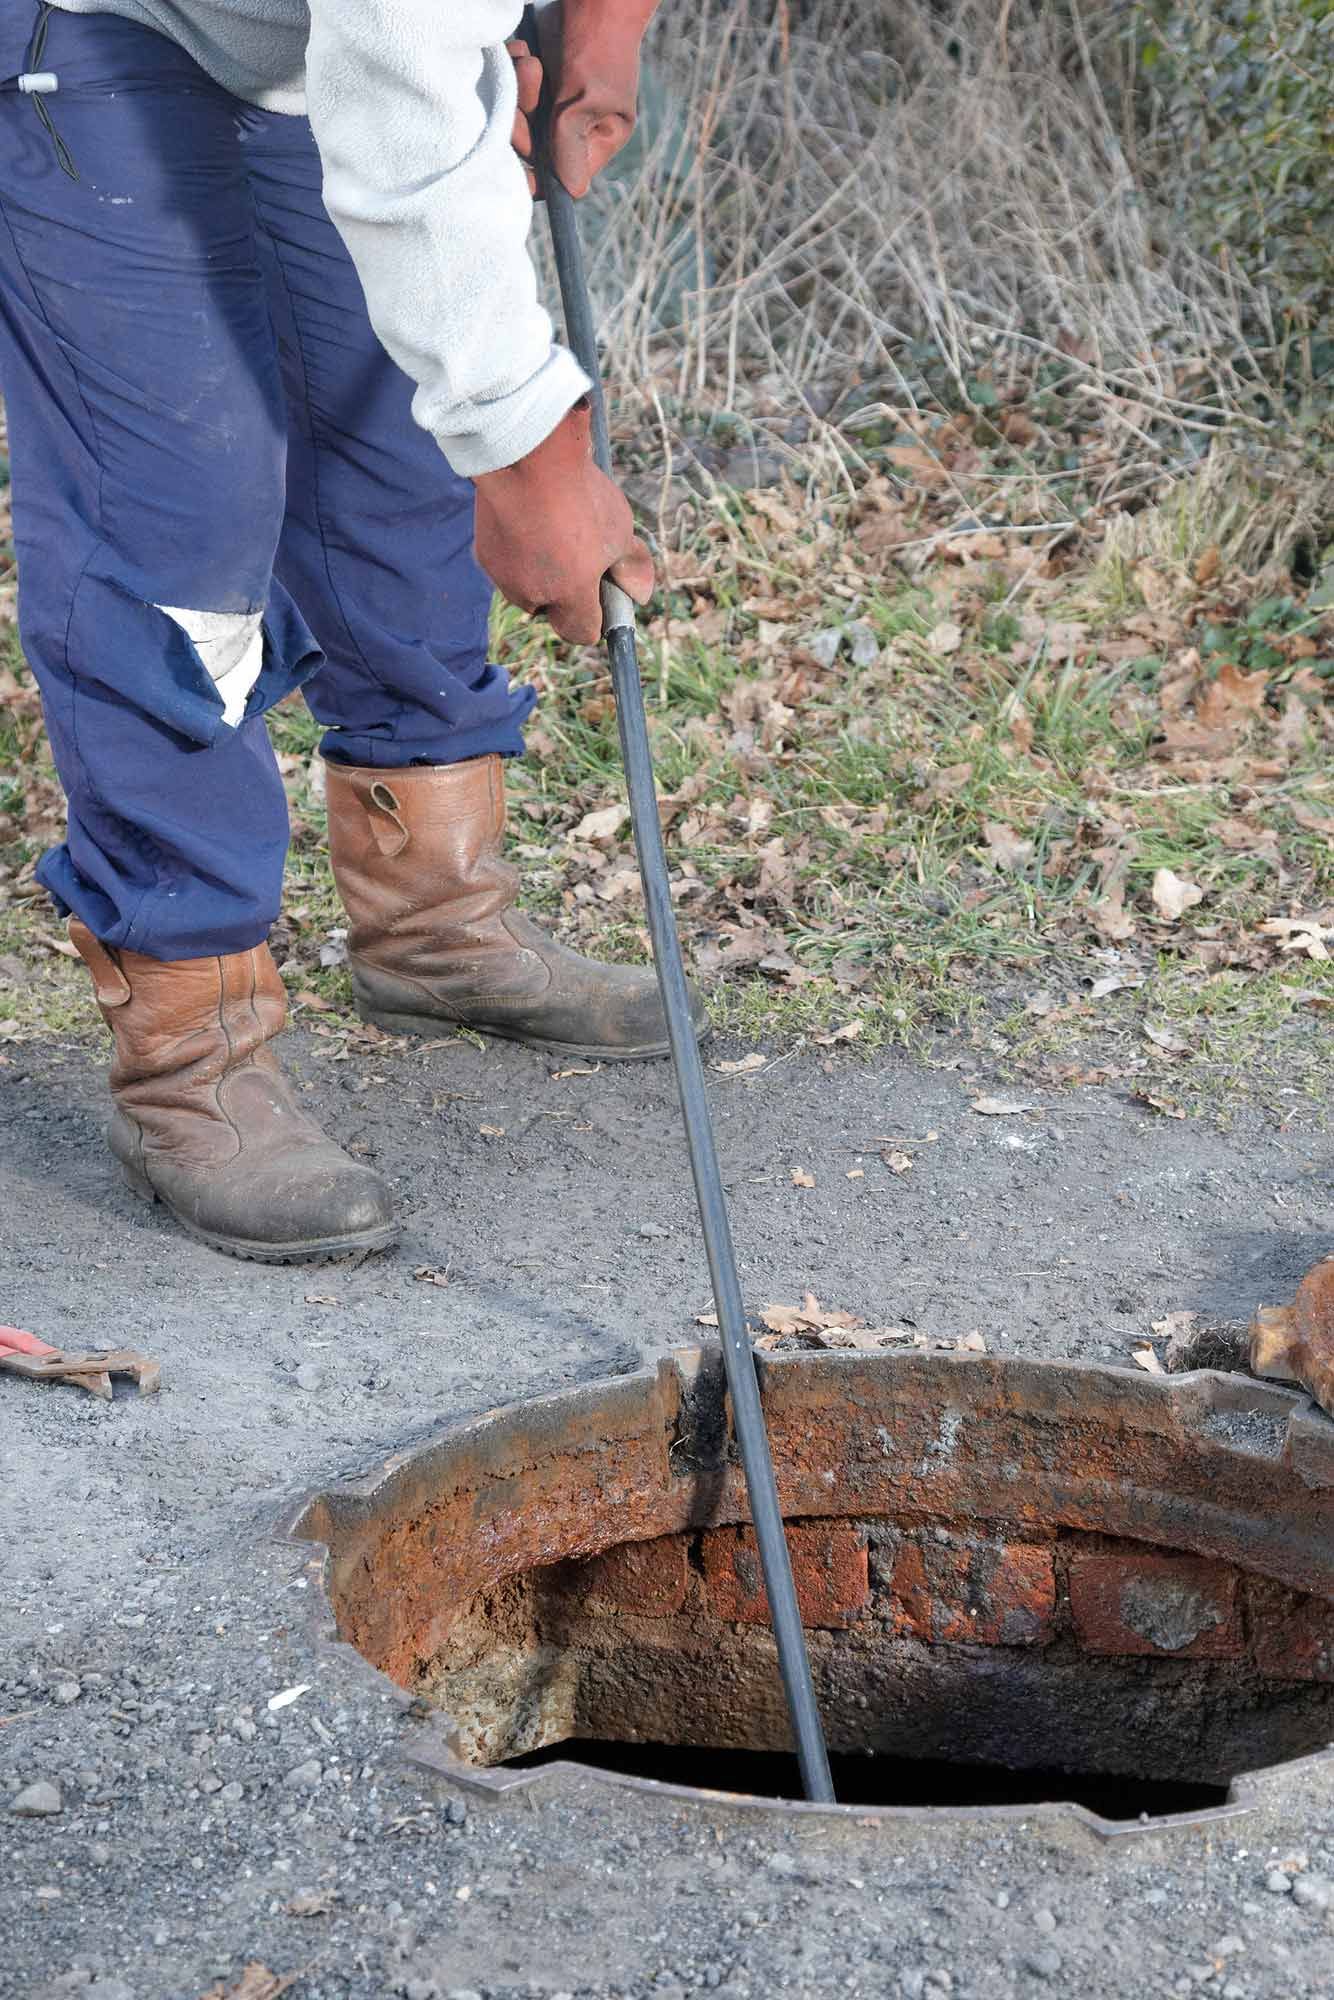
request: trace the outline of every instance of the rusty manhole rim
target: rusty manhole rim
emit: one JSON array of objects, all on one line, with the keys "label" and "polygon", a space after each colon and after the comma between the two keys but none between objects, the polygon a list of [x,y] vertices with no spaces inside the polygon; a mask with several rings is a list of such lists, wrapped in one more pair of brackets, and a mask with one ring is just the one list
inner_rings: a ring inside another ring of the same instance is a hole
[{"label": "rusty manhole rim", "polygon": [[[339,1632],[331,1585],[335,1552],[314,1525],[330,1503],[361,1509],[424,1463],[475,1444],[499,1429],[597,1410],[609,1394],[641,1393],[647,1403],[667,1375],[692,1383],[704,1368],[721,1366],[717,1348],[671,1348],[654,1364],[620,1375],[563,1387],[447,1423],[419,1444],[392,1452],[362,1475],[313,1488],[286,1514],[280,1533],[312,1550],[308,1567],[316,1587],[308,1616],[316,1649],[337,1653],[379,1693],[422,1718],[419,1739],[401,1753],[406,1763],[479,1800],[537,1799],[577,1781],[695,1809],[904,1826],[1074,1825],[1108,1844],[1242,1819],[1270,1801],[1275,1780],[1300,1782],[1307,1772],[1334,1772],[1334,1744],[1233,1774],[1224,1802],[1195,1810],[1114,1821],[1075,1801],[1052,1800],[1025,1805],[893,1805],[823,1803],[676,1784],[561,1756],[533,1768],[474,1765],[450,1746],[451,1716],[412,1693]],[[1334,1425],[1302,1390],[1238,1374],[1205,1369],[1161,1377],[1076,1358],[994,1356],[952,1351],[932,1353],[877,1353],[875,1363],[902,1366],[925,1362],[958,1370],[962,1381],[980,1373],[1035,1383],[1096,1378],[1140,1401],[1183,1411],[1193,1400],[1196,1416],[1253,1415],[1285,1424],[1285,1454],[1307,1487],[1334,1489]],[[834,1350],[757,1356],[763,1393],[789,1370],[819,1363],[853,1372],[866,1354]],[[800,1518],[800,1510],[784,1505],[785,1519]]]}]

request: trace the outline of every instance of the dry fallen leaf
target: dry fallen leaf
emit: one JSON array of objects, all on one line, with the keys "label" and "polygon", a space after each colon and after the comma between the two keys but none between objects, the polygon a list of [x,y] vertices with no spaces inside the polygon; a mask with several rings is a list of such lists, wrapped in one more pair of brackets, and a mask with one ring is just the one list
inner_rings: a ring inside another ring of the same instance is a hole
[{"label": "dry fallen leaf", "polygon": [[1165,1372],[1159,1359],[1152,1347],[1146,1345],[1133,1349],[1131,1358],[1134,1364],[1150,1374],[1161,1375]]},{"label": "dry fallen leaf", "polygon": [[315,1305],[328,1306],[337,1306],[340,1302],[335,1295],[316,1293],[309,1293],[304,1295],[304,1302]]},{"label": "dry fallen leaf", "polygon": [[1143,1027],[1144,1036],[1156,1047],[1170,1054],[1186,1054],[1190,1052],[1190,1044],[1171,1029],[1146,1022]]},{"label": "dry fallen leaf", "polygon": [[551,1072],[551,1080],[564,1080],[575,1077],[590,1076],[598,1073],[603,1065],[599,1063],[594,1065],[575,1064],[567,1068]]},{"label": "dry fallen leaf", "polygon": [[1328,947],[1334,940],[1334,924],[1321,917],[1275,918],[1262,922],[1259,927],[1260,934],[1279,939],[1279,948],[1284,952],[1300,952],[1317,961],[1327,961],[1332,956]]},{"label": "dry fallen leaf", "polygon": [[77,959],[79,954],[76,948],[69,940],[39,929],[34,929],[32,935],[37,942],[53,952],[71,959]]},{"label": "dry fallen leaf", "polygon": [[974,1330],[960,1338],[956,1344],[960,1351],[984,1353],[988,1352],[986,1340],[980,1330]]},{"label": "dry fallen leaf", "polygon": [[865,1177],[864,1169],[860,1168],[854,1168],[847,1171],[845,1177],[851,1180],[861,1179]]},{"label": "dry fallen leaf", "polygon": [[1178,1120],[1184,1120],[1187,1115],[1184,1109],[1172,1099],[1143,1090],[1132,1092],[1133,1101],[1141,1103],[1167,1117]]},{"label": "dry fallen leaf", "polygon": [[717,1072],[726,1075],[738,1075],[754,1072],[767,1066],[768,1058],[757,1050],[742,1058],[735,1060],[723,1060],[713,1066]]},{"label": "dry fallen leaf", "polygon": [[285,1905],[285,1914],[300,1918],[306,1918],[329,1914],[338,1898],[338,1891],[332,1888],[300,1892]]},{"label": "dry fallen leaf", "polygon": [[798,1167],[791,1169],[791,1181],[794,1186],[802,1188],[814,1188],[816,1184],[814,1177],[805,1169]]},{"label": "dry fallen leaf", "polygon": [[950,656],[959,650],[963,641],[963,631],[961,626],[953,620],[941,620],[928,635],[927,644],[932,652],[941,656]]},{"label": "dry fallen leaf", "polygon": [[200,2000],[277,2000],[304,1977],[304,1970],[284,1976],[276,1974],[260,1962],[255,1961],[246,1965],[239,1980],[233,1986],[227,1986],[220,1980],[202,1996]]},{"label": "dry fallen leaf", "polygon": [[886,1148],[880,1155],[883,1162],[895,1176],[900,1176],[910,1171],[913,1165],[913,1160],[911,1156],[901,1151]]},{"label": "dry fallen leaf", "polygon": [[1200,886],[1176,875],[1170,868],[1159,868],[1155,873],[1152,886],[1153,902],[1160,915],[1169,922],[1178,922],[1187,909],[1197,906],[1203,899],[1205,893]]},{"label": "dry fallen leaf", "polygon": [[1144,984],[1143,975],[1136,973],[1112,973],[1094,981],[1090,987],[1089,998],[1095,1000],[1107,997],[1118,991],[1130,988],[1138,988]]},{"label": "dry fallen leaf", "polygon": [[814,1293],[806,1292],[800,1308],[777,1303],[766,1305],[761,1312],[761,1320],[769,1331],[780,1334],[827,1331],[831,1329],[853,1329],[863,1324],[856,1316],[843,1311],[823,1309]]},{"label": "dry fallen leaf", "polygon": [[1001,869],[1012,872],[1021,869],[1031,860],[1034,850],[1034,842],[1021,836],[1003,822],[985,821],[982,828],[987,847]]},{"label": "dry fallen leaf", "polygon": [[983,1095],[972,1101],[969,1108],[974,1112],[986,1116],[1001,1116],[1020,1115],[1028,1112],[1035,1107],[1023,1101],[995,1096]]},{"label": "dry fallen leaf", "polygon": [[814,1043],[821,1046],[830,1046],[855,1039],[863,1033],[866,1024],[865,1019],[860,1017],[850,1020],[839,1028],[831,1032],[814,1034],[811,1038]]},{"label": "dry fallen leaf", "polygon": [[332,1003],[318,994],[308,989],[302,989],[292,996],[292,1007],[300,1007],[317,1012],[324,1013],[336,1011]]},{"label": "dry fallen leaf", "polygon": [[950,476],[941,462],[919,445],[892,445],[884,451],[883,456],[892,465],[911,474],[917,483],[928,488],[936,488],[945,484]]},{"label": "dry fallen leaf", "polygon": [[440,1287],[445,1287],[450,1283],[451,1267],[440,1268],[423,1265],[414,1269],[413,1276],[415,1281],[431,1284]]},{"label": "dry fallen leaf", "polygon": [[629,807],[623,804],[610,804],[586,813],[572,831],[570,838],[590,842],[611,838],[616,834],[629,815]]},{"label": "dry fallen leaf", "polygon": [[479,1135],[491,1138],[498,1138],[506,1135],[505,1128],[487,1124],[477,1127]]}]

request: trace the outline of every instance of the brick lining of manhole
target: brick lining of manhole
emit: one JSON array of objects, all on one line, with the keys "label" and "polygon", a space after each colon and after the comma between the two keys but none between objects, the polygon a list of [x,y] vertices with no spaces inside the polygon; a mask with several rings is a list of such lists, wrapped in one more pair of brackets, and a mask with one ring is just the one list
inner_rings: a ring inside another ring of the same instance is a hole
[{"label": "brick lining of manhole", "polygon": [[[765,1405],[822,1715],[833,1752],[1139,1776],[1220,1787],[1231,1812],[1246,1804],[1246,1775],[1326,1751],[1334,1735],[1334,1425],[1291,1390],[1212,1372],[1162,1379],[1080,1363],[1008,1361],[969,1354],[775,1356],[763,1366]],[[457,1783],[495,1792],[539,1783],[569,1766],[511,1769],[508,1760],[587,1739],[776,1752],[789,1745],[771,1635],[716,1355],[692,1350],[638,1374],[512,1406],[455,1428],[362,1483],[331,1488],[306,1504],[295,1532],[325,1546],[324,1583],[337,1634],[401,1687],[439,1711],[441,1749],[425,1758]]]}]

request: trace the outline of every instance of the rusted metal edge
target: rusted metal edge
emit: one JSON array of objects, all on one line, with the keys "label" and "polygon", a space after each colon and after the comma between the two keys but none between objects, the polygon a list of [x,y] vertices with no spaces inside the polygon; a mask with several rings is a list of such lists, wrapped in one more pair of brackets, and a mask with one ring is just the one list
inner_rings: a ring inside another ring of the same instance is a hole
[{"label": "rusted metal edge", "polygon": [[[499,1802],[521,1794],[537,1805],[542,1793],[580,1779],[642,1797],[705,1809],[802,1816],[821,1815],[870,1824],[1068,1824],[1111,1847],[1149,1835],[1191,1830],[1243,1818],[1265,1803],[1280,1772],[1285,1780],[1313,1771],[1334,1773],[1334,1747],[1235,1777],[1223,1805],[1127,1822],[1109,1820],[1072,1801],[1029,1806],[915,1807],[825,1804],[679,1786],[561,1758],[532,1770],[476,1767],[465,1762],[449,1747],[450,1717],[439,1709],[422,1715],[420,1739],[402,1750],[403,1762],[477,1798]],[[416,1699],[339,1636],[328,1588],[332,1554],[315,1532],[313,1516],[332,1499],[365,1504],[427,1456],[471,1440],[521,1412],[528,1426],[560,1408],[594,1410],[614,1391],[616,1399],[661,1390],[665,1374],[676,1374],[683,1386],[697,1378],[701,1349],[685,1348],[629,1375],[578,1385],[446,1425],[429,1443],[389,1455],[360,1478],[315,1488],[287,1511],[280,1523],[279,1536],[312,1547],[308,1569],[316,1586],[306,1619],[315,1650],[338,1656],[364,1684],[408,1712],[418,1708]],[[1202,1420],[1221,1409],[1288,1415],[1286,1454],[1307,1486],[1334,1486],[1334,1421],[1324,1417],[1303,1392],[1219,1371],[1198,1371],[1160,1379],[1083,1360],[985,1356],[946,1352],[929,1356],[964,1371],[1034,1373],[1051,1381],[1061,1372],[1124,1377],[1146,1400],[1161,1396],[1177,1418]],[[763,1370],[809,1365],[809,1355],[766,1355]],[[857,1364],[866,1357],[834,1350],[820,1354],[821,1362]],[[1250,1456],[1245,1446],[1210,1437],[1210,1448]]]}]

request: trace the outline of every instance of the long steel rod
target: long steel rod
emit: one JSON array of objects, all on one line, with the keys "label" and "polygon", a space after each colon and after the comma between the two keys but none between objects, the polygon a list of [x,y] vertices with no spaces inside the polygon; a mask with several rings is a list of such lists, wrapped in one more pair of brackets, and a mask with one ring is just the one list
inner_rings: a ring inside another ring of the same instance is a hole
[{"label": "long steel rod", "polygon": [[[632,821],[654,953],[715,1301],[728,1389],[804,1789],[809,1800],[833,1802],[834,1792],[786,1540],[752,1347],[748,1334],[733,1242],[669,882],[637,652],[633,603],[615,584],[603,582],[604,623]],[[591,380],[594,453],[601,470],[611,474],[610,445],[596,339],[574,202],[552,171],[541,176],[570,347]]]}]

